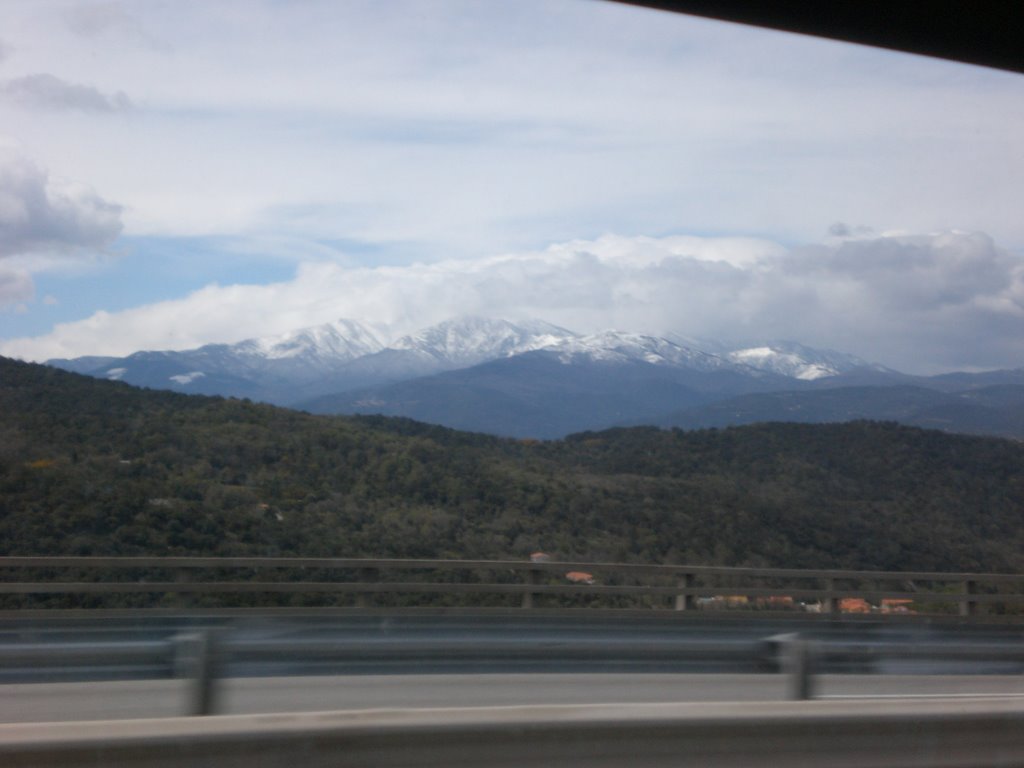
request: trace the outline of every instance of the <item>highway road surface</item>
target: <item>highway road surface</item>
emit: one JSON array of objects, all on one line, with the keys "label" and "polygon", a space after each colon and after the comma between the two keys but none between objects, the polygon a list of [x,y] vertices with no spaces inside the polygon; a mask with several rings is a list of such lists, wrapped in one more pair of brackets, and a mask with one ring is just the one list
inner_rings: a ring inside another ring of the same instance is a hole
[{"label": "highway road surface", "polygon": [[[786,695],[786,676],[775,674],[468,674],[313,676],[220,679],[215,698],[215,714],[247,714],[407,708],[472,707],[527,705],[699,702],[750,702],[783,700]],[[189,680],[134,680],[63,683],[32,683],[0,685],[0,723],[15,723],[169,717],[188,713]],[[815,679],[815,697],[825,699],[969,699],[986,695],[1024,700],[1024,677],[996,675],[822,675]]]}]

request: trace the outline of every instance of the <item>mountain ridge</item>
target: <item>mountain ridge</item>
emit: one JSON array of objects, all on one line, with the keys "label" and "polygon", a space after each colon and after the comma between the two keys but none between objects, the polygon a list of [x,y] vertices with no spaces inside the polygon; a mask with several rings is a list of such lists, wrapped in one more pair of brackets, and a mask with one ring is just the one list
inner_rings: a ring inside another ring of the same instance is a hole
[{"label": "mountain ridge", "polygon": [[[708,371],[729,369],[757,378],[766,372],[797,378],[785,369],[786,364],[833,375],[853,366],[848,362],[864,363],[853,357],[785,342],[764,346],[756,357],[743,349],[721,354],[685,344],[671,338],[611,329],[591,334],[580,334],[542,320],[512,321],[466,316],[443,322],[385,344],[369,328],[354,320],[343,319],[274,336],[248,339],[232,344],[210,344],[188,351],[139,351],[125,357],[95,356],[47,360],[46,364],[81,373],[159,388],[187,390],[188,384],[213,376],[250,378],[255,389],[271,389],[260,378],[306,384],[318,375],[337,377],[336,387],[354,389],[374,379],[381,383],[463,368],[506,357],[542,350],[556,351],[567,364],[583,358],[619,361],[636,360]],[[282,405],[294,394],[289,391],[269,396]],[[356,383],[349,387],[345,377],[353,378]],[[139,370],[139,363],[150,366],[149,370]]]},{"label": "mountain ridge", "polygon": [[[699,343],[675,333],[664,337],[615,329],[584,335],[541,320],[514,321],[463,315],[388,342],[360,322],[344,319],[275,336],[181,351],[137,352],[124,358],[92,357],[48,361],[56,367],[142,386],[198,394],[243,397],[319,413],[379,413],[414,418],[461,429],[520,437],[558,438],[575,431],[634,424],[677,426],[722,426],[772,420],[890,419],[910,424],[1009,437],[1024,437],[1024,411],[1014,387],[1024,386],[1024,370],[913,376],[836,350],[820,350],[787,340],[734,347],[707,341]],[[1010,387],[999,402],[986,390],[973,402],[964,392],[998,385]],[[886,388],[918,387],[913,403]],[[940,404],[925,392],[942,392],[950,396]]]}]

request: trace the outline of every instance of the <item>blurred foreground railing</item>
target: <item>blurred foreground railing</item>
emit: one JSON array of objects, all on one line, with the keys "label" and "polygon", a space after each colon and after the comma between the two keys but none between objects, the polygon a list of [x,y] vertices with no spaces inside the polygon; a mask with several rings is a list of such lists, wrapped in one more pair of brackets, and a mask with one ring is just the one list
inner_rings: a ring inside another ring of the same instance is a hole
[{"label": "blurred foreground railing", "polygon": [[499,605],[525,608],[562,607],[619,607],[647,609],[804,611],[814,613],[957,613],[962,616],[1024,613],[1024,575],[927,572],[900,572],[653,565],[584,562],[326,558],[183,557],[0,557],[0,597],[5,608],[44,607],[165,607],[201,597],[208,606],[345,604],[363,607],[420,604]]},{"label": "blurred foreground railing", "polygon": [[792,768],[851,768],[1020,766],[1024,748],[1024,707],[1017,701],[774,702],[750,704],[631,704],[521,707],[284,714],[0,726],[0,764],[14,768],[159,767],[188,765],[192,768],[291,767],[299,761],[304,768],[347,766],[559,766],[565,768],[676,768],[688,766],[712,768],[770,764]]}]

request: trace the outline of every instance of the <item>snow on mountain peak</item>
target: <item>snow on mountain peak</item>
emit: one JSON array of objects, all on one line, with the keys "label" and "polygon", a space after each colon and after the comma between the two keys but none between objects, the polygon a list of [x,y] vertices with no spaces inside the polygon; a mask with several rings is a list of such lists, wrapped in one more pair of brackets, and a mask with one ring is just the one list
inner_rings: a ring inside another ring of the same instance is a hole
[{"label": "snow on mountain peak", "polygon": [[843,353],[811,349],[791,342],[754,343],[739,349],[675,336],[665,337],[611,330],[583,335],[541,320],[509,320],[467,316],[440,323],[385,346],[371,330],[357,321],[344,319],[275,336],[251,339],[234,344],[211,344],[191,351],[139,352],[126,358],[94,358],[63,362],[69,369],[145,386],[169,387],[207,393],[243,393],[283,404],[345,390],[413,379],[533,352],[542,352],[566,365],[596,363],[609,366],[644,364],[663,368],[667,377],[677,376],[673,369],[715,375],[715,382],[740,376],[767,382],[777,375],[805,380],[823,379],[861,368],[888,370]]},{"label": "snow on mountain peak", "polygon": [[204,372],[198,371],[195,371],[185,374],[169,376],[169,380],[183,386],[191,383],[205,376]]},{"label": "snow on mountain peak", "polygon": [[597,361],[614,362],[638,361],[658,365],[684,367],[708,371],[731,366],[728,362],[719,357],[672,342],[667,339],[641,334],[609,330],[595,334],[567,339],[551,347],[565,364],[581,356]]},{"label": "snow on mountain peak", "polygon": [[549,347],[575,335],[570,331],[539,320],[526,321],[521,323],[470,316],[447,321],[402,338],[391,345],[392,349],[413,351],[430,356],[446,364],[461,364],[468,365]]},{"label": "snow on mountain peak", "polygon": [[791,342],[775,342],[771,343],[727,352],[724,357],[734,362],[744,364],[754,368],[808,381],[837,375],[856,368],[870,366],[866,362],[855,356],[830,350],[817,350]]},{"label": "snow on mountain peak", "polygon": [[315,359],[350,360],[380,351],[384,346],[370,330],[358,322],[347,319],[340,319],[331,323],[301,329],[276,336],[249,340],[236,345],[241,350],[271,360],[303,357]]}]

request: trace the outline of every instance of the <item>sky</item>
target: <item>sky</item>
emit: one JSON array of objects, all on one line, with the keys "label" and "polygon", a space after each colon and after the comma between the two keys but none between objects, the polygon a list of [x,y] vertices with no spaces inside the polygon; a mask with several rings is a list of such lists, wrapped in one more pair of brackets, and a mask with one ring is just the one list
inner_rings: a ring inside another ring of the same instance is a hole
[{"label": "sky", "polygon": [[785,339],[851,353],[910,373],[1023,367],[1024,352],[1024,75],[592,0],[431,0],[166,1],[4,0],[0,39],[0,354],[29,360],[178,349],[276,334],[345,317],[363,321],[390,339],[459,315],[544,319],[583,333],[611,329],[743,343]]}]

